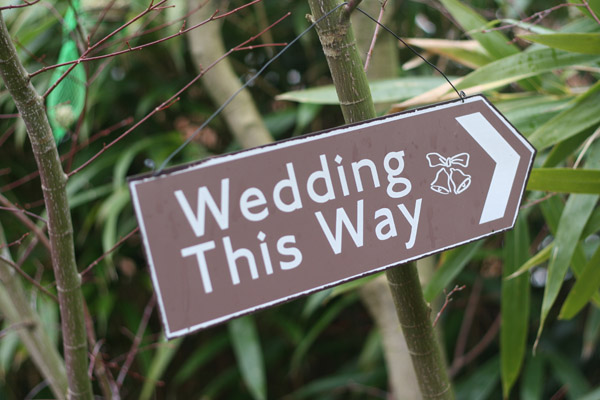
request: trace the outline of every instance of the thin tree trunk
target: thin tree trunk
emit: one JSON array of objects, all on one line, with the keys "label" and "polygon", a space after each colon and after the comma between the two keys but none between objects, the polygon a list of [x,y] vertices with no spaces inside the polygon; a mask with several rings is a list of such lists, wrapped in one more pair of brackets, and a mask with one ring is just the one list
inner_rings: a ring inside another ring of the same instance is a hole
[{"label": "thin tree trunk", "polygon": [[[424,399],[454,399],[447,373],[429,316],[431,311],[424,300],[415,264],[411,263],[394,267],[386,272],[399,318],[411,356],[421,391]],[[367,79],[356,46],[349,18],[349,5],[341,8],[319,24],[317,30],[329,66],[345,120],[348,124],[376,117]],[[312,13],[312,19],[317,19],[340,4],[339,0],[308,0]],[[354,8],[358,1],[351,1]]]},{"label": "thin tree trunk", "polygon": [[[223,115],[233,135],[244,148],[248,148],[263,145],[273,141],[256,107],[248,90],[243,90],[237,96],[223,111]],[[189,48],[197,68],[202,70],[202,65],[209,65],[226,52],[221,33],[222,20],[216,20],[198,29],[189,32]],[[202,83],[215,104],[221,105],[233,94],[241,88],[241,84],[231,65],[230,61],[226,58],[210,69],[202,79]],[[214,0],[210,0],[203,5],[201,9],[191,15],[189,21],[191,25],[195,24],[210,18],[222,2]],[[189,0],[187,6],[191,9],[197,6],[196,2]]]},{"label": "thin tree trunk", "polygon": [[57,287],[61,317],[65,361],[69,388],[68,387],[67,399],[92,399],[91,382],[87,374],[88,366],[88,353],[80,275],[77,270],[73,240],[73,230],[66,189],[67,177],[63,170],[49,123],[45,111],[43,99],[35,90],[26,71],[20,61],[1,13],[0,14],[0,74],[24,121],[39,171],[44,199],[48,217],[48,232],[51,245],[51,256]]}]

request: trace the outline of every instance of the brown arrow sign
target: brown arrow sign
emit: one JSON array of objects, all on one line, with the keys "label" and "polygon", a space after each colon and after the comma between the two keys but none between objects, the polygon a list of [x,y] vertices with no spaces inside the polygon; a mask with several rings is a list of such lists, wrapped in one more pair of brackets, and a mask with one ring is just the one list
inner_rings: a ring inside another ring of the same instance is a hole
[{"label": "brown arrow sign", "polygon": [[168,171],[158,176],[147,175],[131,179],[129,184],[167,337],[172,338],[306,294],[509,229],[513,226],[535,153],[534,149],[482,95],[384,117],[258,148],[214,158]]}]

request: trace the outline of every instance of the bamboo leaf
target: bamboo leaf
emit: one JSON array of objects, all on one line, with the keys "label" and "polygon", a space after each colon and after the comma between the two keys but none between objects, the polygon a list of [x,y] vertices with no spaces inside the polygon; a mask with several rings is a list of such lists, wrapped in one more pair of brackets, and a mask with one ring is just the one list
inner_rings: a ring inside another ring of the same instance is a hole
[{"label": "bamboo leaf", "polygon": [[534,168],[531,173],[527,186],[527,190],[535,190],[552,192],[575,193],[583,193],[600,194],[600,170],[571,169],[569,168]]},{"label": "bamboo leaf", "polygon": [[522,79],[538,75],[556,69],[570,67],[575,65],[595,62],[600,61],[600,55],[593,55],[573,53],[560,50],[545,48],[535,50],[527,51],[516,54],[497,60],[478,69],[465,76],[463,80],[455,86],[459,89],[468,89],[489,90],[495,88],[501,87]]},{"label": "bamboo leaf", "polygon": [[[514,279],[502,282],[501,311],[500,351],[501,355],[501,374],[504,398],[508,398],[511,389],[519,376],[525,354],[528,330],[530,290],[529,280],[527,274]],[[514,229],[505,235],[505,253],[503,271],[503,277],[508,276],[528,258],[528,249],[530,241],[526,219],[521,216],[517,221]]]},{"label": "bamboo leaf", "polygon": [[583,343],[581,355],[582,359],[586,360],[590,358],[594,353],[600,338],[600,309],[594,307],[590,307],[588,313],[585,324],[583,336]]},{"label": "bamboo leaf", "polygon": [[496,59],[500,59],[514,54],[518,52],[517,47],[509,42],[511,41],[505,35],[498,31],[491,31],[483,33],[482,31],[487,29],[488,21],[482,17],[476,12],[469,7],[457,0],[441,0],[441,2],[463,28],[466,31],[486,49],[489,54]]},{"label": "bamboo leaf", "polygon": [[[600,17],[600,0],[587,0],[590,7],[597,17]],[[579,9],[586,15],[591,18],[592,18],[592,16],[588,10],[583,7]],[[576,3],[583,4],[583,0],[575,0],[572,2]]]},{"label": "bamboo leaf", "polygon": [[424,290],[424,297],[427,302],[433,301],[443,290],[463,269],[474,256],[479,249],[483,245],[483,241],[480,240],[460,247],[450,251],[448,256],[442,266],[437,270]]},{"label": "bamboo leaf", "polygon": [[[369,83],[374,103],[385,103],[401,101],[414,97],[440,85],[446,82],[443,77],[431,76],[417,77],[415,76],[382,80]],[[333,84],[319,87],[296,91],[287,92],[276,96],[276,100],[284,100],[302,103],[334,105],[340,104]]]},{"label": "bamboo leaf", "polygon": [[561,383],[569,388],[567,395],[567,399],[579,399],[590,390],[590,386],[582,372],[581,368],[573,363],[563,355],[556,353],[548,353],[543,356],[548,361],[548,365],[550,365],[554,375]]},{"label": "bamboo leaf", "polygon": [[520,400],[542,400],[544,384],[544,359],[540,356],[533,356],[528,358],[524,369],[523,380],[520,386]]},{"label": "bamboo leaf", "polygon": [[578,278],[575,284],[570,291],[563,305],[559,315],[559,319],[571,319],[587,304],[600,287],[600,268],[598,267],[600,264],[600,246],[598,248],[592,257],[585,266],[581,274]]},{"label": "bamboo leaf", "polygon": [[536,266],[548,261],[553,247],[553,243],[551,243],[525,262],[514,272],[504,279],[509,280],[515,278],[522,275],[525,272]]},{"label": "bamboo leaf", "polygon": [[174,384],[179,385],[191,378],[197,370],[212,360],[222,352],[226,348],[229,343],[229,337],[224,333],[212,338],[204,343],[188,356],[186,361],[180,367],[177,373],[173,379]]},{"label": "bamboo leaf", "polygon": [[265,400],[267,391],[265,370],[262,352],[256,327],[252,316],[246,316],[232,320],[228,325],[230,338],[241,375],[254,400]]},{"label": "bamboo leaf", "polygon": [[150,366],[149,371],[145,379],[139,399],[142,400],[146,400],[150,399],[155,390],[156,384],[159,381],[170,362],[184,339],[177,339],[167,343],[163,342],[158,348]]},{"label": "bamboo leaf", "polygon": [[545,45],[549,47],[577,53],[590,54],[600,54],[600,33],[555,33],[553,34],[536,34],[520,35],[519,37],[526,40]]},{"label": "bamboo leaf", "polygon": [[324,329],[326,329],[329,325],[348,305],[357,300],[357,295],[353,293],[343,297],[338,301],[329,306],[316,323],[314,323],[298,345],[292,355],[291,364],[291,370],[294,372],[298,370],[303,359],[309,349]]},{"label": "bamboo leaf", "polygon": [[571,98],[558,98],[554,96],[543,96],[535,95],[533,96],[522,97],[507,100],[494,102],[495,104],[502,113],[520,132],[526,136],[532,133],[551,118],[567,107]]},{"label": "bamboo leaf", "polygon": [[545,290],[543,298],[540,324],[537,336],[538,340],[543,330],[546,319],[558,295],[563,282],[564,277],[568,268],[583,230],[600,196],[596,195],[582,194],[573,194],[567,202],[559,222],[553,249],[551,254]]},{"label": "bamboo leaf", "polygon": [[598,111],[598,104],[600,104],[600,81],[590,88],[587,92],[580,96],[573,102],[573,106],[554,117],[527,138],[538,150],[540,150],[576,135],[580,132],[597,124],[600,123],[600,114]]},{"label": "bamboo leaf", "polygon": [[458,399],[473,400],[486,400],[493,393],[498,383],[500,376],[500,372],[498,366],[499,361],[497,357],[494,357],[483,365],[478,367],[476,371],[464,380],[456,383],[456,394]]},{"label": "bamboo leaf", "polygon": [[494,60],[488,55],[478,42],[473,40],[452,40],[438,39],[416,38],[411,38],[404,40],[409,44],[426,50],[432,53],[446,57],[458,63],[474,69],[489,63]]}]

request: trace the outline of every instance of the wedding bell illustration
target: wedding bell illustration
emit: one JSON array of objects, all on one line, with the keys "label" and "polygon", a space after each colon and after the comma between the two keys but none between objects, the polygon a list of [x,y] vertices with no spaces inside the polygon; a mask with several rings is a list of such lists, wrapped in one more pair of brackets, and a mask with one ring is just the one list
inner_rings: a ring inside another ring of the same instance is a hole
[{"label": "wedding bell illustration", "polygon": [[450,157],[445,157],[436,152],[426,154],[430,168],[439,167],[434,180],[431,182],[430,187],[432,191],[445,195],[450,193],[459,194],[463,192],[469,188],[471,183],[471,176],[465,173],[460,168],[453,168],[457,166],[467,168],[468,166],[470,157],[468,153],[460,153]]}]

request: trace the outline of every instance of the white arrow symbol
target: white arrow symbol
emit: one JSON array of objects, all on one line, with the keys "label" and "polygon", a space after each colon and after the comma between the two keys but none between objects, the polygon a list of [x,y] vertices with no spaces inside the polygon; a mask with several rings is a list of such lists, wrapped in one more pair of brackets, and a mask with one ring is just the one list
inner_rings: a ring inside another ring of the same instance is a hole
[{"label": "white arrow symbol", "polygon": [[479,223],[481,224],[499,219],[504,216],[513,184],[516,176],[517,169],[520,159],[519,155],[481,113],[478,112],[455,118],[469,134],[496,163],[492,178]]}]

